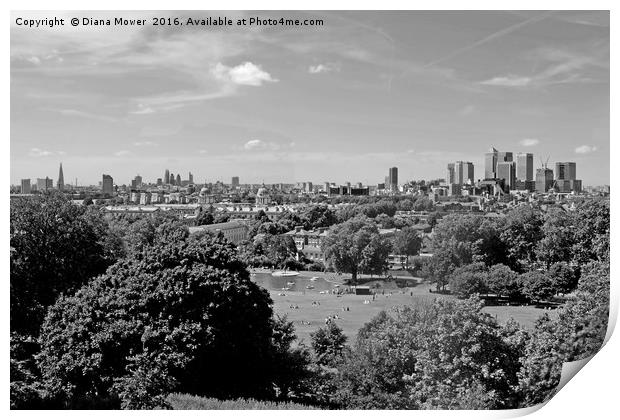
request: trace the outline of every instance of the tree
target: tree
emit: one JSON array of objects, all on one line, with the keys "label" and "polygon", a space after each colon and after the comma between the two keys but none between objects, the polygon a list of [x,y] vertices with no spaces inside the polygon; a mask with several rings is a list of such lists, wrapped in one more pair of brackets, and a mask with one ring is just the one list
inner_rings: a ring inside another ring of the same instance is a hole
[{"label": "tree", "polygon": [[201,211],[198,215],[194,220],[194,225],[197,226],[209,225],[214,223],[215,218],[213,214],[211,212],[207,211]]},{"label": "tree", "polygon": [[519,275],[507,266],[502,264],[497,264],[490,267],[487,275],[486,282],[489,292],[496,294],[499,296],[505,296],[514,299],[519,299],[522,295],[520,279]]},{"label": "tree", "polygon": [[549,267],[547,274],[551,280],[554,288],[557,293],[569,293],[574,290],[577,286],[579,278],[577,270],[565,262],[556,262]]},{"label": "tree", "polygon": [[556,288],[551,279],[544,273],[537,271],[523,273],[520,277],[520,282],[522,283],[523,293],[526,297],[534,301],[544,301],[553,297],[557,292]]},{"label": "tree", "polygon": [[487,269],[485,263],[473,263],[456,269],[451,275],[449,282],[451,293],[462,298],[467,298],[475,294],[487,293]]},{"label": "tree", "polygon": [[[47,194],[10,201],[10,290],[11,300],[10,317],[11,331],[37,336],[46,310],[62,293],[71,293],[83,285],[92,277],[105,271],[106,267],[112,262],[107,259],[105,246],[107,227],[97,210],[74,204],[59,194]],[[111,249],[108,257],[115,253]]]},{"label": "tree", "polygon": [[370,268],[369,261],[375,261],[379,253],[385,254],[385,243],[379,239],[379,232],[374,222],[368,218],[363,216],[358,216],[341,224],[333,226],[330,230],[328,235],[323,242],[322,249],[325,254],[326,258],[330,260],[337,270],[351,273],[351,283],[356,285],[358,274],[361,270]]},{"label": "tree", "polygon": [[548,269],[553,263],[560,262],[569,262],[572,258],[572,248],[574,241],[574,227],[575,221],[573,215],[559,208],[554,208],[547,212],[544,217],[544,223],[542,226],[542,232],[543,236],[536,246],[536,255],[539,261]]},{"label": "tree", "polygon": [[607,332],[609,316],[609,265],[605,262],[593,262],[584,267],[582,276],[575,294],[571,296],[565,306],[560,309],[557,320],[551,320],[547,314],[538,320],[531,338],[527,343],[521,361],[522,367],[519,373],[519,393],[523,407],[547,401],[554,394],[561,377],[562,363],[583,359],[594,355],[602,346]]},{"label": "tree", "polygon": [[237,256],[235,247],[218,236],[206,235],[194,239],[159,241],[129,259],[119,262],[73,295],[62,296],[49,310],[41,334],[42,351],[38,359],[38,365],[51,393],[62,397],[67,407],[94,406],[101,402],[131,408],[148,408],[160,403],[162,396],[174,391],[225,398],[237,396],[252,396],[260,398],[271,396],[281,360],[278,356],[288,339],[283,339],[282,328],[276,329],[268,293],[251,281],[244,265]]},{"label": "tree", "polygon": [[364,274],[377,275],[382,275],[388,270],[388,258],[392,243],[386,238],[384,238],[380,235],[374,235],[371,239],[369,244],[366,246],[362,252],[362,260],[359,269],[360,272]]},{"label": "tree", "polygon": [[311,344],[317,363],[328,366],[334,366],[342,359],[347,339],[341,328],[337,326],[335,322],[330,321],[323,327],[310,334],[311,338]]},{"label": "tree", "polygon": [[416,230],[410,227],[405,227],[396,233],[393,242],[394,253],[407,256],[407,268],[409,261],[409,256],[413,256],[418,254],[422,246],[422,237],[418,234]]},{"label": "tree", "polygon": [[572,249],[575,262],[580,265],[584,265],[591,261],[604,261],[605,258],[609,259],[610,239],[610,209],[608,200],[588,200],[580,205],[576,211],[575,218],[576,222],[574,228],[574,243]]},{"label": "tree", "polygon": [[311,229],[322,227],[329,227],[337,223],[337,218],[335,213],[327,205],[314,205],[307,208],[301,212],[300,217],[304,222],[304,227]]},{"label": "tree", "polygon": [[518,382],[517,373],[519,369],[519,341],[514,338],[515,333],[498,326],[495,319],[481,311],[482,303],[476,299],[461,301],[438,299],[433,302],[421,301],[414,306],[394,309],[388,313],[383,312],[360,330],[355,346],[339,367],[333,399],[344,408],[371,409],[399,409],[510,408],[516,405],[512,391]]},{"label": "tree", "polygon": [[542,229],[543,221],[540,212],[528,206],[519,206],[508,212],[506,215],[502,231],[500,236],[502,241],[506,243],[509,260],[515,262],[510,266],[517,271],[522,272],[527,271],[536,260],[536,246],[543,237],[543,233]]}]

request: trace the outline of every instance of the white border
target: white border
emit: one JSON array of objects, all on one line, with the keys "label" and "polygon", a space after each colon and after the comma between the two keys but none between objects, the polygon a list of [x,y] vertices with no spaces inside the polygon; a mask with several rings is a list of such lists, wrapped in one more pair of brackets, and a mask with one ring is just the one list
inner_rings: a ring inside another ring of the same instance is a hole
[{"label": "white border", "polygon": [[[176,0],[172,2],[156,1],[85,1],[68,0],[52,2],[40,1],[8,1],[4,16],[5,20],[3,65],[2,70],[5,89],[3,108],[5,140],[1,143],[2,155],[5,160],[2,171],[5,179],[10,180],[10,128],[10,78],[9,74],[10,52],[10,10],[189,10],[193,9],[216,10],[339,10],[344,9],[365,10],[388,9],[451,10],[554,10],[611,10],[611,27],[615,29],[618,22],[616,16],[617,2],[596,0],[584,1],[552,1],[548,0],[496,1],[483,0],[457,1],[406,1],[386,0],[370,2],[348,2],[341,0],[303,0],[294,2],[281,0],[254,2],[248,0],[208,1]],[[620,354],[617,336],[612,336],[606,346],[543,408],[530,415],[532,419],[560,418],[564,419],[579,418],[616,418],[618,410],[617,396],[619,364],[617,355]],[[512,417],[518,413],[496,412],[353,412],[283,412],[247,412],[238,414],[267,418],[288,418],[292,416],[306,418],[317,416],[338,418],[383,417],[387,415],[394,418],[463,418],[468,419]],[[213,416],[229,418],[236,416],[236,412],[91,412],[86,415],[102,418],[110,416],[180,417]],[[5,410],[9,408],[8,346],[6,342],[2,348]],[[9,415],[16,417],[53,416],[83,417],[83,412],[10,412]],[[611,124],[610,139],[617,138],[618,130],[613,118],[618,95],[617,84],[611,83]],[[5,281],[4,305],[5,311],[2,320],[6,338],[9,334],[9,304],[8,281]],[[614,325],[618,312],[618,292],[617,281],[612,281],[611,319]],[[4,239],[9,237],[8,226],[9,212],[8,199],[2,208]],[[616,219],[618,199],[612,187],[612,220]],[[617,231],[612,228],[612,258],[616,253],[618,238]],[[617,55],[611,47],[611,68],[617,68]],[[610,159],[618,158],[618,148],[612,141]],[[616,31],[611,30],[611,46],[618,46]],[[3,264],[6,280],[9,276],[8,258],[4,257]],[[618,269],[612,264],[612,279],[617,278]],[[4,248],[4,255],[8,257],[8,240]]]}]

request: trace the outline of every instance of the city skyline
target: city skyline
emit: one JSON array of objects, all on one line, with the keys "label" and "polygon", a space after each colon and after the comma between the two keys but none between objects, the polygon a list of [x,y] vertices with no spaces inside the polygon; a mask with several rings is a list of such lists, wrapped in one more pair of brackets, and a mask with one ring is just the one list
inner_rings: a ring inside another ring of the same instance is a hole
[{"label": "city skyline", "polygon": [[[62,160],[66,183],[97,184],[104,173],[127,184],[137,173],[154,182],[168,167],[193,172],[196,182],[226,180],[238,175],[244,183],[320,181],[382,183],[386,168],[399,167],[399,180],[444,178],[447,163],[459,161],[473,162],[475,180],[484,178],[484,152],[490,148],[534,154],[534,169],[539,168],[539,158],[551,157],[551,162],[576,162],[585,185],[609,184],[609,16],[607,12],[262,12],[269,15],[321,17],[325,22],[323,28],[210,28],[206,30],[172,30],[67,27],[35,30],[11,26],[11,184],[19,185],[22,178],[42,178],[55,174]],[[189,16],[242,16],[256,12],[182,12]],[[91,16],[132,15],[128,12],[82,12]]]}]

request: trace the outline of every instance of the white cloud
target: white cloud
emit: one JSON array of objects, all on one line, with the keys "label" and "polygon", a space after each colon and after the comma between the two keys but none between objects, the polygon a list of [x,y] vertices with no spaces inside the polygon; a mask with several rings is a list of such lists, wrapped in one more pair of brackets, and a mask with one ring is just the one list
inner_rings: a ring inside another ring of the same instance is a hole
[{"label": "white cloud", "polygon": [[312,66],[312,64],[308,69],[308,73],[313,74],[326,73],[340,70],[340,68],[334,64],[328,63],[324,63],[326,64],[320,64]]},{"label": "white cloud", "polygon": [[525,138],[527,139],[523,139],[518,143],[521,145],[526,147],[530,147],[538,145],[541,142],[537,139],[531,138]]},{"label": "white cloud", "polygon": [[26,62],[27,61],[35,65],[40,65],[41,63],[41,59],[36,56],[32,56],[27,58],[26,57]]},{"label": "white cloud", "polygon": [[260,86],[266,82],[277,82],[278,80],[274,78],[268,73],[260,68],[261,67],[250,62],[246,62],[242,64],[234,67],[229,67],[218,62],[212,71],[212,73],[217,79],[231,82],[237,85]]},{"label": "white cloud", "polygon": [[598,147],[594,146],[586,145],[581,145],[575,149],[575,153],[580,154],[588,154],[596,151]]},{"label": "white cloud", "polygon": [[122,150],[115,152],[115,156],[126,156],[130,154],[131,154],[131,152],[127,150]]},{"label": "white cloud", "polygon": [[38,148],[35,147],[30,149],[29,154],[32,157],[44,157],[49,156],[53,154],[53,152],[45,150]]},{"label": "white cloud", "polygon": [[295,142],[284,144],[273,142],[268,142],[258,139],[253,139],[248,141],[243,145],[243,149],[247,151],[274,151],[291,149],[295,147]]},{"label": "white cloud", "polygon": [[503,76],[495,77],[491,79],[480,82],[480,84],[487,85],[495,86],[518,87],[523,87],[529,85],[532,81],[531,77],[526,77],[510,75],[508,76]]},{"label": "white cloud", "polygon": [[207,150],[203,149],[199,150],[199,153],[202,154],[206,154],[207,152]]},{"label": "white cloud", "polygon": [[276,150],[279,148],[277,144],[270,142],[265,142],[259,139],[254,139],[246,142],[243,147],[246,150]]},{"label": "white cloud", "polygon": [[145,115],[150,114],[155,112],[155,111],[152,107],[146,106],[143,104],[139,104],[137,110],[132,111],[128,112],[131,114],[140,115]]},{"label": "white cloud", "polygon": [[134,146],[156,146],[157,144],[157,143],[150,141],[138,141],[133,143]]}]

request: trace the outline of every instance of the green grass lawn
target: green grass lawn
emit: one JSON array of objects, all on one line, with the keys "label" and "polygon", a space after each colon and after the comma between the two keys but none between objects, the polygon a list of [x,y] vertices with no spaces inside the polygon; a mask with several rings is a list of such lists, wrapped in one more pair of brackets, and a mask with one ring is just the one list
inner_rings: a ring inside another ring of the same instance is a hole
[{"label": "green grass lawn", "polygon": [[[400,289],[385,289],[385,294],[381,294],[381,289],[373,302],[372,296],[320,294],[316,289],[303,292],[286,291],[284,296],[280,296],[280,291],[269,291],[274,303],[274,309],[277,314],[287,316],[288,320],[293,322],[298,338],[306,344],[310,345],[310,333],[325,325],[325,321],[328,316],[337,316],[336,323],[344,332],[352,344],[360,327],[369,321],[381,311],[395,306],[414,305],[421,299],[457,299],[452,296],[429,293],[430,284],[422,283],[417,286]],[[552,317],[556,316],[556,310],[547,310],[529,306],[490,306],[482,309],[495,317],[501,325],[511,318],[515,319],[521,326],[528,329],[533,327],[535,320],[545,313],[549,313]],[[317,301],[318,305],[312,305],[313,301]],[[342,310],[348,307],[349,311]],[[368,304],[363,303],[370,300]]]}]

